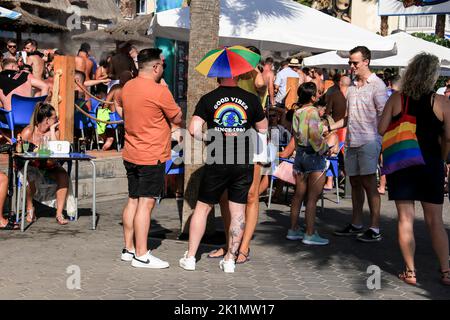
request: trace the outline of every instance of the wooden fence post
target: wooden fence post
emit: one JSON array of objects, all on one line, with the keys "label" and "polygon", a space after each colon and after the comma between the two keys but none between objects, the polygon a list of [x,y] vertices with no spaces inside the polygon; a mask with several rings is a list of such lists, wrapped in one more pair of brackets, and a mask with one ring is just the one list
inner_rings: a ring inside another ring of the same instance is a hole
[{"label": "wooden fence post", "polygon": [[75,57],[71,56],[56,56],[54,62],[54,70],[55,74],[61,71],[61,77],[55,76],[55,81],[59,80],[59,84],[54,85],[55,89],[59,87],[59,92],[53,92],[58,95],[58,115],[60,123],[59,129],[60,131],[60,140],[64,140],[73,143],[74,135],[74,110],[75,88]]}]

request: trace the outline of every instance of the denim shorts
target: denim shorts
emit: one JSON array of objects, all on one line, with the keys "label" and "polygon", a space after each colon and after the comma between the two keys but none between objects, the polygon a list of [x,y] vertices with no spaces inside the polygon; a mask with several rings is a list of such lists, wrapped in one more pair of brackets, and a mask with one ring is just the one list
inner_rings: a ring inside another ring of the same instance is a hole
[{"label": "denim shorts", "polygon": [[307,174],[315,172],[321,172],[325,171],[326,167],[326,160],[325,156],[321,155],[313,150],[312,147],[297,147],[296,152],[294,163],[294,172],[299,173]]}]

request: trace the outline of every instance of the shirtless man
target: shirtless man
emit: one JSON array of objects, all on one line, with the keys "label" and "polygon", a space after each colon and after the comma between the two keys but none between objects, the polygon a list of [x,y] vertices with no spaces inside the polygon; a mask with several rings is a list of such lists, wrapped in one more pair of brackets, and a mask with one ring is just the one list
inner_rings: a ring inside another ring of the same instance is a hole
[{"label": "shirtless man", "polygon": [[78,54],[78,55],[75,59],[75,67],[76,71],[80,71],[84,73],[85,73],[87,81],[91,80],[91,76],[93,69],[94,65],[92,61],[89,58],[89,53],[90,47],[87,43],[83,43],[80,48]]},{"label": "shirtless man", "polygon": [[32,97],[32,90],[34,87],[39,94],[35,96],[43,96],[48,94],[49,87],[43,80],[37,79],[31,74],[24,72],[20,72],[17,63],[14,59],[5,59],[2,64],[2,72],[0,72],[0,102],[3,108],[9,111],[11,110],[11,103],[12,95],[15,94],[26,97]]},{"label": "shirtless man", "polygon": [[273,71],[273,67],[274,61],[272,57],[268,57],[265,61],[263,70],[262,75],[266,86],[268,87],[269,101],[270,106],[274,106],[275,105],[274,94],[274,86],[275,76]]},{"label": "shirtless man", "polygon": [[38,44],[35,40],[31,39],[27,39],[29,40],[26,40],[24,46],[24,50],[27,54],[26,62],[25,60],[24,63],[32,67],[34,79],[35,78],[39,80],[43,80],[44,69],[45,63],[43,59],[43,54],[41,53],[37,50],[38,46]]}]

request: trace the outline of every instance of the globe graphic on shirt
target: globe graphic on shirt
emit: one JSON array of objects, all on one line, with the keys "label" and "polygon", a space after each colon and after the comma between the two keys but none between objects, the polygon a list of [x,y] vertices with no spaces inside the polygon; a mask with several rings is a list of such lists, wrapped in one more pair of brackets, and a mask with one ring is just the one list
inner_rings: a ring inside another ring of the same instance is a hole
[{"label": "globe graphic on shirt", "polygon": [[226,127],[235,127],[239,125],[240,124],[240,120],[238,116],[235,112],[231,111],[226,113],[225,113],[223,117],[223,121]]},{"label": "globe graphic on shirt", "polygon": [[214,122],[220,126],[226,128],[232,128],[232,130],[236,130],[244,126],[248,121],[248,117],[246,112],[244,108],[236,104],[232,103],[225,103],[216,110],[214,114]]}]

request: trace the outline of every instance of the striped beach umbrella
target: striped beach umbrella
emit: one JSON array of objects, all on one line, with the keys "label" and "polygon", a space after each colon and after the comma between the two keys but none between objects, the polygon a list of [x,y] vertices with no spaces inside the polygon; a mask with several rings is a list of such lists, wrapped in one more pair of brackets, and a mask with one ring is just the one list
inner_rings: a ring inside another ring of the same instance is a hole
[{"label": "striped beach umbrella", "polygon": [[6,18],[10,19],[15,20],[19,19],[22,15],[22,14],[2,7],[0,7],[0,18]]},{"label": "striped beach umbrella", "polygon": [[195,69],[200,73],[208,77],[231,78],[248,72],[254,70],[254,69],[260,61],[261,56],[242,46],[232,46],[212,50],[205,55]]}]

